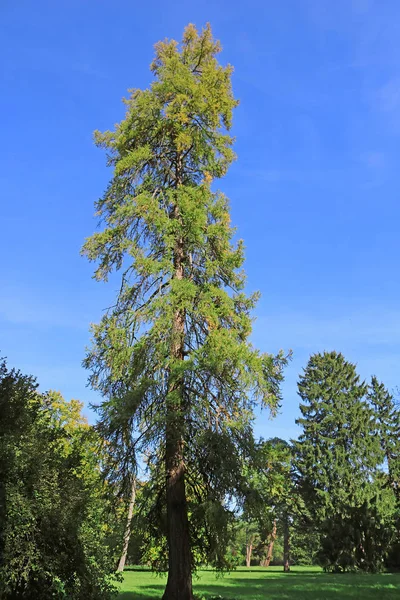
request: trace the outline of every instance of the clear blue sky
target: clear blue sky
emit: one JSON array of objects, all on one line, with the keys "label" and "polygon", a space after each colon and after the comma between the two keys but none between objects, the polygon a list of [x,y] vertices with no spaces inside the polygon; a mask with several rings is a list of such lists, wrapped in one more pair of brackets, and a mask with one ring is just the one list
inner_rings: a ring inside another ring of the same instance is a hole
[{"label": "clear blue sky", "polygon": [[363,378],[375,372],[391,389],[400,383],[399,176],[400,134],[400,3],[396,0],[246,0],[193,0],[138,2],[131,0],[2,0],[0,4],[1,224],[0,249],[2,258],[0,308],[0,348],[11,364],[37,376],[43,389],[55,388],[87,402],[96,400],[96,395],[85,387],[87,375],[80,365],[89,339],[88,322],[96,321],[113,296],[116,285],[104,286],[91,280],[92,267],[78,255],[83,239],[94,231],[93,202],[102,194],[109,177],[103,154],[92,144],[92,130],[109,128],[124,115],[120,100],[128,87],[146,87],[152,78],[148,68],[156,41],[165,37],[179,38],[188,21],[201,26],[208,20],[225,48],[221,59],[235,65],[234,89],[241,102],[235,116],[238,160],[220,186],[231,198],[233,219],[246,243],[248,287],[261,290],[253,341],[265,351],[293,348],[294,359],[287,372],[281,416],[270,423],[265,413],[257,422],[257,433],[289,437],[297,434],[294,424],[297,411],[296,379],[311,352],[335,348],[357,363]]}]

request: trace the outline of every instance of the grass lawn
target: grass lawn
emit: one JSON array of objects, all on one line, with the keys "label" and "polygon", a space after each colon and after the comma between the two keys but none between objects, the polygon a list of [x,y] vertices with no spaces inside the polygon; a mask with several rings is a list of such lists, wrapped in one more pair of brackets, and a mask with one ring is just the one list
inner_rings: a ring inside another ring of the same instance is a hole
[{"label": "grass lawn", "polygon": [[[283,573],[281,567],[271,567],[267,569],[252,566],[250,569],[240,568],[233,572],[222,577],[217,575],[211,570],[199,571],[199,577],[194,580],[194,593],[205,598],[221,595],[225,598],[239,600],[243,599],[252,600],[334,600],[344,599],[377,600],[400,600],[400,574],[383,574],[379,575],[359,574],[324,574],[320,569],[313,567],[293,567],[290,574]],[[166,576],[158,577],[148,571],[135,569],[126,571],[118,600],[155,600],[161,598],[166,580]]]}]

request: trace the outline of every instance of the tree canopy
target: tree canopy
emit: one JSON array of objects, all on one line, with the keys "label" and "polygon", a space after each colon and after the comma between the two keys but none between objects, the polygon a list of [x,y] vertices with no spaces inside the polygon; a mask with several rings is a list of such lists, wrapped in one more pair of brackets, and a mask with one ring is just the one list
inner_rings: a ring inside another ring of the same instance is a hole
[{"label": "tree canopy", "polygon": [[284,357],[259,353],[248,340],[252,327],[251,313],[258,296],[244,294],[243,242],[235,242],[227,198],[213,186],[213,181],[225,175],[234,157],[230,130],[233,110],[237,104],[231,89],[232,67],[219,64],[220,43],[214,39],[209,25],[199,33],[193,25],[187,26],[180,44],[172,39],[157,43],[151,69],[155,78],[147,90],[134,89],[126,101],[126,117],[111,131],[96,134],[96,143],[107,151],[108,163],[113,169],[112,179],[96,210],[104,228],[87,239],[82,252],[97,264],[95,279],[106,281],[113,269],[121,272],[121,286],[114,305],[93,329],[93,344],[85,363],[92,372],[91,384],[106,396],[99,413],[105,430],[125,448],[122,460],[126,469],[131,468],[139,451],[153,452],[153,461],[163,461],[166,477],[161,479],[167,507],[166,528],[169,562],[166,600],[192,598],[191,571],[195,566],[191,544],[196,535],[188,533],[194,525],[193,508],[188,508],[188,498],[202,509],[202,519],[211,519],[224,497],[236,488],[236,477],[228,474],[240,471],[240,456],[251,438],[253,409],[257,402],[273,411],[279,403],[279,387]]},{"label": "tree canopy", "polygon": [[302,417],[297,421],[303,430],[296,444],[296,467],[302,493],[313,524],[318,531],[321,539],[320,562],[327,568],[338,570],[358,567],[367,570],[378,570],[382,567],[385,556],[385,548],[389,548],[393,533],[394,499],[392,492],[383,485],[380,468],[384,458],[384,450],[376,433],[376,413],[367,398],[367,385],[360,380],[354,364],[346,361],[342,354],[333,352],[312,355],[298,385],[300,398],[304,401],[300,406]]},{"label": "tree canopy", "polygon": [[5,600],[17,598],[33,600],[46,600],[52,598],[79,600],[86,598],[109,599],[116,593],[114,570],[119,535],[118,517],[111,492],[102,477],[96,435],[81,414],[82,405],[76,401],[67,402],[57,393],[40,394],[34,379],[15,370],[8,370],[4,361],[0,367],[0,597]]}]

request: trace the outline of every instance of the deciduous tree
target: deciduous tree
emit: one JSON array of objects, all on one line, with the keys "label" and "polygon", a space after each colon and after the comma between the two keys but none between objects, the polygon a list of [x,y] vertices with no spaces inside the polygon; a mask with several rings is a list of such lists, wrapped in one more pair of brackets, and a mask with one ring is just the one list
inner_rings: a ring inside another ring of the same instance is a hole
[{"label": "deciduous tree", "polygon": [[40,394],[34,379],[14,370],[9,370],[3,362],[0,369],[0,598],[6,600],[28,599],[43,600],[57,598],[110,600],[116,593],[114,570],[116,556],[113,535],[119,528],[114,516],[112,499],[101,475],[96,436],[81,415],[82,406],[78,401],[67,402],[57,393]]}]

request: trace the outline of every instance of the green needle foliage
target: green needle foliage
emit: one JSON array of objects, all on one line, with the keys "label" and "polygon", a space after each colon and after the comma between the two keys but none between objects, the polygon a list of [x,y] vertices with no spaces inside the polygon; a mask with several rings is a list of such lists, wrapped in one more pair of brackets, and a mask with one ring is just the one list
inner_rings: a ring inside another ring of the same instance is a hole
[{"label": "green needle foliage", "polygon": [[395,539],[385,564],[390,568],[399,569],[400,561],[400,410],[393,397],[385,387],[383,383],[379,382],[374,375],[368,388],[368,399],[370,404],[374,411],[375,419],[376,434],[380,442],[385,461],[383,467],[381,476],[383,480],[383,485],[393,493],[396,505],[395,510]]},{"label": "green needle foliage", "polygon": [[236,487],[234,472],[239,473],[240,455],[250,438],[254,407],[257,402],[275,411],[279,400],[279,384],[284,358],[259,353],[248,340],[252,327],[251,313],[258,296],[244,294],[243,242],[234,243],[227,198],[212,186],[214,180],[224,176],[235,157],[229,132],[236,101],[231,88],[232,67],[218,64],[219,42],[214,40],[209,26],[199,33],[191,24],[185,30],[181,44],[168,40],[157,43],[151,69],[155,78],[147,90],[134,89],[126,101],[126,117],[111,131],[95,134],[96,144],[105,149],[114,174],[104,196],[97,204],[97,213],[105,227],[87,239],[82,252],[97,265],[95,279],[105,282],[113,270],[121,271],[121,286],[114,305],[93,328],[93,344],[84,363],[92,372],[90,382],[106,398],[100,409],[100,427],[119,451],[124,470],[133,469],[138,452],[146,452],[162,490],[158,492],[166,504],[166,524],[160,535],[168,540],[169,576],[165,598],[192,599],[191,572],[196,563],[190,540],[197,539],[192,504],[203,507],[203,518],[213,520],[227,495]]},{"label": "green needle foliage", "polygon": [[374,375],[368,388],[368,399],[374,411],[376,422],[376,433],[379,438],[386,464],[389,483],[394,491],[397,501],[400,505],[400,411],[398,406],[396,406],[393,396],[388,392],[383,383],[379,382]]},{"label": "green needle foliage", "polygon": [[367,386],[360,379],[353,364],[345,360],[341,353],[328,352],[312,355],[298,385],[299,394],[303,402],[300,406],[302,416],[297,422],[304,429],[296,444],[296,466],[305,503],[314,525],[320,534],[322,549],[320,553],[321,564],[328,569],[343,570],[357,568],[374,571],[382,568],[385,554],[392,538],[394,501],[392,492],[383,486],[380,471],[384,456],[376,430],[375,415],[366,398]]}]

